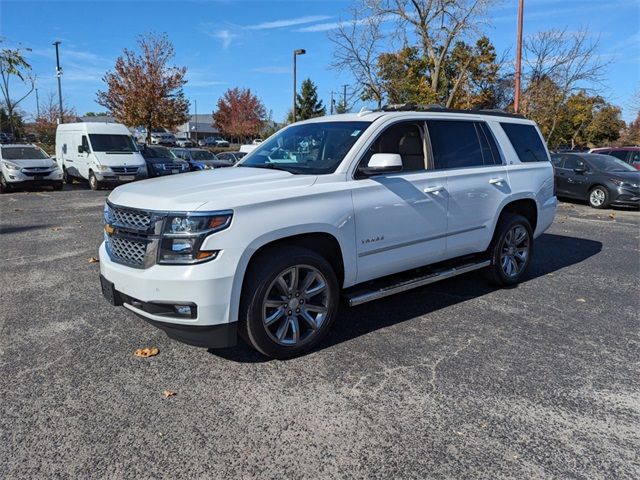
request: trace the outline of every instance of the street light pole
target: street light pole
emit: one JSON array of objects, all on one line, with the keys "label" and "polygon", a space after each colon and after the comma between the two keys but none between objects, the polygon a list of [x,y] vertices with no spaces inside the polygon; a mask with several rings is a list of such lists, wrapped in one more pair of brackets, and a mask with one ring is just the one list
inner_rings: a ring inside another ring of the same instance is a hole
[{"label": "street light pole", "polygon": [[296,59],[297,55],[303,55],[307,52],[303,49],[298,49],[293,51],[293,109],[292,114],[293,122],[296,123],[296,113],[297,115],[296,108],[297,108],[296,103],[297,103],[296,98],[297,93],[296,80]]},{"label": "street light pole", "polygon": [[197,107],[197,100],[194,100],[195,112],[195,139],[196,147],[198,144],[198,126]]},{"label": "street light pole", "polygon": [[63,112],[63,108],[61,88],[61,80],[62,70],[60,66],[59,53],[59,49],[60,41],[56,41],[52,44],[55,46],[56,54],[56,73],[58,86],[59,106],[59,112],[60,116],[59,121],[60,123],[64,123]]},{"label": "street light pole", "polygon": [[519,108],[521,88],[521,63],[522,41],[523,20],[524,0],[519,0],[518,24],[516,62],[515,83],[515,88],[514,109],[515,113],[519,113]]},{"label": "street light pole", "polygon": [[39,119],[40,117],[39,103],[38,90],[36,87],[35,89],[36,103],[37,117],[35,117]]}]

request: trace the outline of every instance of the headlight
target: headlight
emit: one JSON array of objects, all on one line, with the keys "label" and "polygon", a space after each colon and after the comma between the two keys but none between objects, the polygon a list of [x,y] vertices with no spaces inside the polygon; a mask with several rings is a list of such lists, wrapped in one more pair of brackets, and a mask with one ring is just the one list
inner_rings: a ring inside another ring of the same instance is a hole
[{"label": "headlight", "polygon": [[189,264],[198,263],[215,258],[218,252],[214,250],[210,251],[201,250],[202,242],[211,234],[227,228],[231,224],[232,215],[230,211],[211,215],[170,215],[165,219],[163,235],[160,241],[158,259],[158,263],[165,264]]},{"label": "headlight", "polygon": [[624,188],[638,188],[640,184],[635,184],[630,182],[626,182],[618,179],[613,179],[612,177],[611,181],[617,186]]},{"label": "headlight", "polygon": [[53,171],[57,170],[59,167],[57,163],[56,162],[52,162],[52,165],[50,167],[52,170]]},{"label": "headlight", "polygon": [[110,171],[110,167],[109,167],[105,165],[95,165],[95,169],[98,171],[103,172]]},{"label": "headlight", "polygon": [[2,161],[2,162],[5,167],[9,170],[17,171],[21,169],[21,168],[23,168],[18,165],[5,160]]}]

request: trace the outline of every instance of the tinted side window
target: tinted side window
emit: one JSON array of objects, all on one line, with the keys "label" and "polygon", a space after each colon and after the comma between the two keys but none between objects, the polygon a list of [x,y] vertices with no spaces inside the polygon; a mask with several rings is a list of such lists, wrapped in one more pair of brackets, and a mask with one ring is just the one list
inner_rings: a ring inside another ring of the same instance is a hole
[{"label": "tinted side window", "polygon": [[433,153],[434,169],[441,169],[447,168],[449,169],[484,165],[484,160],[481,147],[476,130],[475,123],[467,121],[437,120],[429,120],[428,124],[429,136]]},{"label": "tinted side window", "polygon": [[564,158],[564,168],[569,170],[573,170],[579,167],[585,167],[585,163],[583,160],[576,156],[570,155],[566,155]]},{"label": "tinted side window", "polygon": [[521,162],[537,162],[548,161],[547,153],[543,143],[535,127],[531,125],[508,123],[500,123],[510,141]]},{"label": "tinted side window", "polygon": [[555,154],[551,155],[551,162],[555,168],[562,168],[563,158],[563,156]]},{"label": "tinted side window", "polygon": [[82,146],[85,152],[89,152],[90,150],[88,140],[86,136],[84,134],[82,137]]},{"label": "tinted side window", "polygon": [[477,132],[482,148],[485,165],[496,164],[502,164],[502,158],[499,152],[494,138],[488,126],[482,122],[476,123]]},{"label": "tinted side window", "polygon": [[636,165],[640,164],[640,152],[638,152],[634,151],[629,159],[629,163],[632,165],[636,166]]},{"label": "tinted side window", "polygon": [[613,150],[608,154],[620,159],[624,161],[626,161],[628,156],[629,151],[619,150]]},{"label": "tinted side window", "polygon": [[401,156],[403,166],[402,171],[407,172],[425,170],[425,161],[422,134],[419,124],[412,122],[402,122],[393,125],[386,129],[375,141],[371,146],[359,165],[366,166],[374,153],[395,153]]}]

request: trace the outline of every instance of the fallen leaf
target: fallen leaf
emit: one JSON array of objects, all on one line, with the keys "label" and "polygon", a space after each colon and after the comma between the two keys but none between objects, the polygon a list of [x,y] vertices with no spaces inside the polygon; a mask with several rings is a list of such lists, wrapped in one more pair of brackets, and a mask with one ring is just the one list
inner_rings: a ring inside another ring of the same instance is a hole
[{"label": "fallen leaf", "polygon": [[609,215],[609,218],[614,219],[616,218],[615,212],[611,212]]},{"label": "fallen leaf", "polygon": [[19,208],[15,208],[14,210],[15,212],[19,212],[23,211],[23,209]]},{"label": "fallen leaf", "polygon": [[99,261],[99,259],[95,257],[91,257],[88,259],[88,263],[98,263]]},{"label": "fallen leaf", "polygon": [[145,358],[154,356],[158,355],[159,351],[159,349],[155,347],[145,347],[147,348],[137,349],[134,353],[134,355],[141,358]]},{"label": "fallen leaf", "polygon": [[176,393],[170,390],[164,390],[163,393],[164,396],[167,397],[175,396],[176,394]]},{"label": "fallen leaf", "polygon": [[62,230],[62,227],[52,227],[51,230],[54,231],[58,231]]},{"label": "fallen leaf", "polygon": [[578,298],[576,301],[576,302],[581,303],[586,303],[586,300],[583,298]]}]

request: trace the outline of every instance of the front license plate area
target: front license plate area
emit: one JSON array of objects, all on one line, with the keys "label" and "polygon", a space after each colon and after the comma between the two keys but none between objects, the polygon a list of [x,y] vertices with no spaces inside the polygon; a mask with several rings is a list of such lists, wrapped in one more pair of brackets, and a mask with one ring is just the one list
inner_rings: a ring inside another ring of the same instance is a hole
[{"label": "front license plate area", "polygon": [[114,284],[101,275],[100,280],[102,293],[104,297],[111,305],[118,306],[122,305],[122,302],[118,293],[115,289]]},{"label": "front license plate area", "polygon": [[119,180],[122,181],[131,181],[135,180],[135,176],[131,175],[126,175],[122,176],[119,176]]}]

